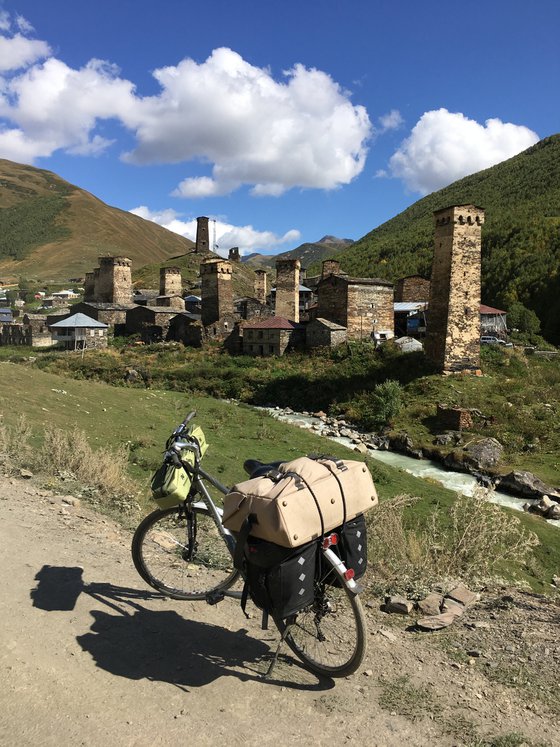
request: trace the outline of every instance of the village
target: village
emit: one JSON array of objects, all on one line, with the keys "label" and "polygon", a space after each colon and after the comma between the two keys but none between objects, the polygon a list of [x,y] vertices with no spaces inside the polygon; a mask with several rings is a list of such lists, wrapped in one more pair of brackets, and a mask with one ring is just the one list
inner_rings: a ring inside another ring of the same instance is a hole
[{"label": "village", "polygon": [[110,336],[136,336],[143,344],[172,340],[198,348],[212,341],[222,344],[230,353],[260,356],[280,356],[293,349],[334,348],[348,341],[368,342],[376,346],[392,339],[405,351],[422,349],[441,371],[477,371],[480,367],[480,342],[507,343],[506,312],[480,303],[481,231],[485,211],[472,205],[448,207],[435,213],[434,257],[431,281],[418,275],[401,278],[394,284],[381,278],[354,278],[343,272],[337,259],[324,260],[320,276],[308,276],[299,259],[277,259],[275,285],[269,289],[267,271],[255,269],[253,297],[234,298],[232,278],[241,259],[237,247],[230,249],[227,261],[209,253],[208,217],[198,217],[195,253],[201,257],[198,285],[185,291],[179,267],[161,267],[159,289],[133,289],[131,259],[119,256],[99,256],[99,266],[85,276],[82,300],[72,291],[60,292],[44,299],[42,313],[26,313],[14,319],[10,307],[0,309],[0,344],[76,350],[106,347]]}]

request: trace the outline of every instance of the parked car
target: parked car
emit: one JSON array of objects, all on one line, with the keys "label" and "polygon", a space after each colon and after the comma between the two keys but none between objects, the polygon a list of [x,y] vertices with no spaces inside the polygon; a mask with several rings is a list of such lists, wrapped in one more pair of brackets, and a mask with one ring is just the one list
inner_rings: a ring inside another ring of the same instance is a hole
[{"label": "parked car", "polygon": [[480,337],[480,343],[483,344],[498,345],[502,345],[506,347],[513,347],[513,344],[495,336],[484,335]]}]

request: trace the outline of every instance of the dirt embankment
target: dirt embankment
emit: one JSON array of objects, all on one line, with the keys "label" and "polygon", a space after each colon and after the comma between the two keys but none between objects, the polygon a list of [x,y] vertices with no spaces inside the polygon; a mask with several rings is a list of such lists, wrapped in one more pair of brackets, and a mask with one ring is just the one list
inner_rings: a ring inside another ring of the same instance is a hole
[{"label": "dirt embankment", "polygon": [[[316,679],[285,652],[271,681],[260,679],[278,635],[260,630],[258,613],[246,621],[235,601],[226,600],[214,608],[198,603],[168,601],[147,590],[135,573],[129,554],[130,535],[117,525],[75,501],[62,499],[23,481],[0,477],[1,562],[3,571],[0,712],[0,743],[8,745],[168,745],[195,738],[197,744],[272,745],[291,743],[306,745],[353,742],[370,745],[465,745],[518,744],[522,734],[526,744],[560,745],[558,695],[554,692],[560,668],[559,608],[553,601],[508,590],[486,596],[451,629],[433,635],[407,632],[408,620],[380,613],[377,600],[368,601],[369,653],[361,672],[337,682]],[[510,741],[495,742],[500,735]]]}]

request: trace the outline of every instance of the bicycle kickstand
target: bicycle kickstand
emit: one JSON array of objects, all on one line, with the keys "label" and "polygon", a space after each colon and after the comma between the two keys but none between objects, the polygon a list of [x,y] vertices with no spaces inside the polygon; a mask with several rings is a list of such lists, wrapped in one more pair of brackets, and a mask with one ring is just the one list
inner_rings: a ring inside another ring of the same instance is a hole
[{"label": "bicycle kickstand", "polygon": [[293,623],[287,625],[281,637],[272,660],[269,665],[267,671],[262,675],[262,679],[267,679],[271,676],[277,662],[280,652],[282,646],[284,642],[292,627]]}]

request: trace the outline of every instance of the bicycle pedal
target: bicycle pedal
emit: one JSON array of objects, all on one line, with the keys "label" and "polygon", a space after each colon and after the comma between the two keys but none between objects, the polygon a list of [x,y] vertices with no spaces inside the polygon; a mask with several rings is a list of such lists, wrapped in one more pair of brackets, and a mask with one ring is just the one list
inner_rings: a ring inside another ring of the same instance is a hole
[{"label": "bicycle pedal", "polygon": [[217,604],[222,601],[225,597],[224,592],[217,591],[207,594],[206,599],[207,604],[213,606]]}]

